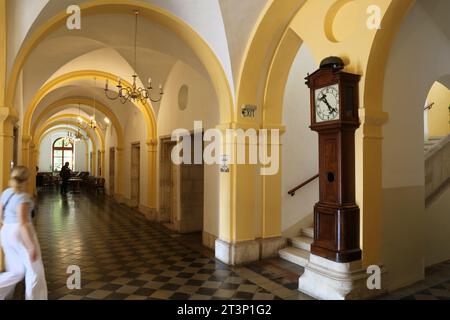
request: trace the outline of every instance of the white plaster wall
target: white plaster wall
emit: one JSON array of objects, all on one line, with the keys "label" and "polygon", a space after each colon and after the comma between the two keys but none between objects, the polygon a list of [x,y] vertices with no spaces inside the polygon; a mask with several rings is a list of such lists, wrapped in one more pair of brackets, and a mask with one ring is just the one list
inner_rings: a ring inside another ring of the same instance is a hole
[{"label": "white plaster wall", "polygon": [[39,162],[38,166],[41,172],[51,172],[51,168],[52,160],[51,158],[52,154],[52,142],[53,144],[54,138],[50,135],[46,135],[42,141],[39,152]]},{"label": "white plaster wall", "polygon": [[146,127],[144,119],[140,111],[128,104],[123,107],[125,108],[129,108],[127,122],[124,128],[125,139],[124,152],[124,184],[124,195],[127,199],[131,199],[131,148],[133,143],[140,143],[140,204],[148,205],[148,147],[146,143],[147,139],[146,134]]},{"label": "white plaster wall", "polygon": [[[385,79],[383,108],[389,115],[389,120],[383,129],[384,138],[382,151],[383,165],[383,200],[382,261],[386,266],[390,275],[390,290],[415,282],[423,277],[426,233],[433,229],[429,227],[425,230],[429,217],[425,216],[424,193],[424,156],[423,147],[424,131],[423,106],[432,83],[443,76],[450,73],[450,65],[447,60],[450,55],[450,45],[448,39],[418,3],[411,10],[397,35],[389,57]],[[440,250],[445,248],[435,248]]]},{"label": "white plaster wall", "polygon": [[80,141],[75,143],[75,166],[74,170],[80,172],[87,172],[88,170],[87,162],[89,150],[87,147],[87,143],[84,141]]},{"label": "white plaster wall", "polygon": [[298,235],[301,228],[312,225],[312,218],[313,208],[318,199],[319,192],[317,180],[298,191],[294,198],[287,194],[289,190],[318,173],[318,135],[310,129],[310,94],[304,80],[308,72],[311,73],[317,69],[317,65],[310,51],[306,45],[302,45],[293,63],[288,80],[284,100],[284,112],[283,117],[286,128],[286,132],[282,138],[282,228],[283,236],[288,237]]},{"label": "white plaster wall", "polygon": [[8,39],[7,58],[8,56],[8,75],[12,67],[16,55],[24,39],[33,23],[49,0],[8,0],[7,3],[7,17]]},{"label": "white plaster wall", "polygon": [[230,57],[234,81],[237,83],[240,69],[248,42],[254,30],[255,26],[269,1],[267,0],[253,0],[249,1],[235,0],[219,0],[226,33],[228,42],[228,49]]},{"label": "white plaster wall", "polygon": [[[232,85],[232,75],[230,57],[228,50],[228,44],[224,24],[221,13],[221,9],[218,0],[184,0],[180,1],[154,0],[146,0],[147,3],[153,4],[166,10],[182,20],[198,33],[209,45],[218,57],[223,66],[229,80]],[[11,19],[11,23],[9,23],[9,30],[14,29],[18,30],[13,37],[9,62],[13,60],[26,34],[35,32],[37,28],[47,21],[53,16],[63,11],[70,5],[81,4],[89,0],[52,0],[48,1],[42,0],[15,0],[9,5],[11,13],[19,14],[23,13],[28,2],[32,2],[34,6],[29,12],[25,19],[19,16],[16,20]],[[240,11],[238,14],[245,16],[245,12]],[[48,3],[44,10],[40,13],[43,7]]]},{"label": "white plaster wall", "polygon": [[[166,93],[161,104],[158,120],[158,137],[171,135],[174,129],[183,128],[189,130],[193,130],[195,120],[202,121],[205,129],[215,127],[219,122],[219,112],[217,99],[209,80],[205,78],[184,63],[178,62],[174,67],[167,81],[166,88]],[[219,219],[219,170],[217,166],[211,166],[205,165],[204,178],[204,231],[217,236],[219,231],[218,227]],[[185,83],[189,88],[188,104],[185,110],[181,111],[178,106],[178,94],[180,89]]]}]

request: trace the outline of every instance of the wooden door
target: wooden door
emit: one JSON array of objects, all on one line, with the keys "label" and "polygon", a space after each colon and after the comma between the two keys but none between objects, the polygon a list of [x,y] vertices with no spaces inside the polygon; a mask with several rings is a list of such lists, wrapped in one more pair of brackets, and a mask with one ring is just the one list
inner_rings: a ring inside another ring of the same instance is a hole
[{"label": "wooden door", "polygon": [[134,207],[138,207],[140,200],[140,144],[138,143],[132,145],[131,162],[131,205]]},{"label": "wooden door", "polygon": [[114,148],[110,148],[109,163],[109,187],[110,195],[113,196],[114,196],[115,192],[115,148],[113,147]]},{"label": "wooden door", "polygon": [[170,221],[173,226],[177,226],[178,216],[178,211],[179,183],[179,179],[180,167],[172,163],[171,162],[171,166],[170,185],[171,185],[170,192],[170,211],[171,209],[170,216]]},{"label": "wooden door", "polygon": [[102,160],[101,151],[98,151],[97,156],[97,176],[99,177],[103,177],[102,170],[103,170],[102,165]]},{"label": "wooden door", "polygon": [[172,150],[175,145],[175,142],[172,142],[170,138],[161,140],[160,167],[160,221],[165,222],[171,223],[173,221],[172,216],[173,196],[172,192],[173,186],[173,178],[172,180],[173,172],[171,154]]}]

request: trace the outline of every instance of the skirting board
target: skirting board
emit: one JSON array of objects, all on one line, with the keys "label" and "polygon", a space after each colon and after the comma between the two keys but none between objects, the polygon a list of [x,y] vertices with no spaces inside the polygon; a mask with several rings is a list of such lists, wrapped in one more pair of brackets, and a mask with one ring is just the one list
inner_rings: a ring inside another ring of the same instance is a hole
[{"label": "skirting board", "polygon": [[139,212],[143,214],[148,220],[153,221],[157,221],[158,215],[156,208],[151,208],[141,204],[138,208]]},{"label": "skirting board", "polygon": [[264,259],[270,258],[278,256],[278,251],[286,246],[287,242],[285,238],[279,237],[262,239],[233,243],[231,243],[218,239],[215,242],[215,254],[217,259],[229,265],[241,265]]},{"label": "skirting board", "polygon": [[203,231],[202,236],[202,242],[204,246],[213,250],[215,250],[215,242],[217,239],[217,237],[205,231]]}]

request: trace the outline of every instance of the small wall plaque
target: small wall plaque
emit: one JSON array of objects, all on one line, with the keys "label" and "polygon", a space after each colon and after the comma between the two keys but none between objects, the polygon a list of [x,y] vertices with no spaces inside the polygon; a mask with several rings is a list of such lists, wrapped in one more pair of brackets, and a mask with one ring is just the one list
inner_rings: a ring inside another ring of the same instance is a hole
[{"label": "small wall plaque", "polygon": [[257,109],[257,106],[255,105],[243,105],[241,108],[241,113],[242,117],[247,118],[253,118],[255,117],[255,113]]}]

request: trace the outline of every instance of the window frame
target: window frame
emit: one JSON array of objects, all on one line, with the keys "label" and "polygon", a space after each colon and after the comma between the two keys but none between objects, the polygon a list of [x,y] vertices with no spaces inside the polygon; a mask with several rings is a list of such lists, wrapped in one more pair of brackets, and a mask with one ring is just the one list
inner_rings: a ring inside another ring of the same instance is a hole
[{"label": "window frame", "polygon": [[[64,165],[65,161],[65,152],[71,153],[70,166],[72,171],[73,170],[74,162],[74,144],[73,140],[69,139],[70,143],[70,147],[66,147],[64,143],[65,137],[60,137],[53,142],[52,147],[52,167],[54,172],[55,170],[55,151],[61,151],[61,157],[57,157],[62,159],[62,166]],[[56,147],[55,145],[62,140],[62,147]]]}]

